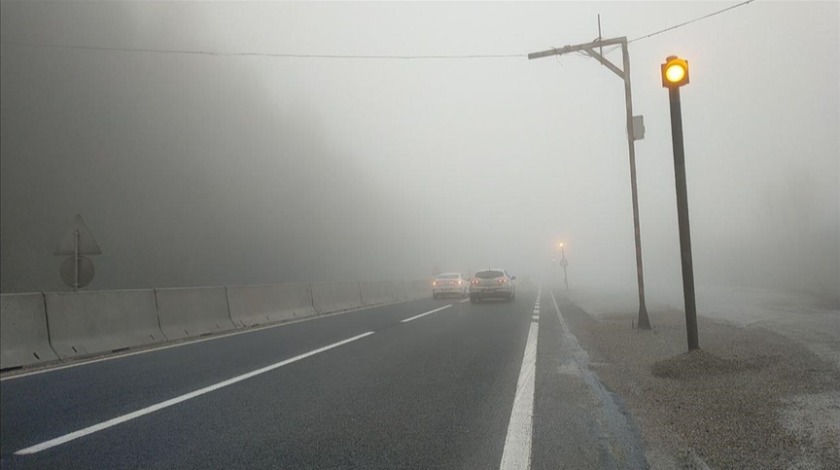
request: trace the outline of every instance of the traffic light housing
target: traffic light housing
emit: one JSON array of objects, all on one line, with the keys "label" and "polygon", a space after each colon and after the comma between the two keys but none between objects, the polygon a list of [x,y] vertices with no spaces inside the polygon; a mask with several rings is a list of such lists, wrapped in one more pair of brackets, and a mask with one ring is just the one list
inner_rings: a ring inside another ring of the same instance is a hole
[{"label": "traffic light housing", "polygon": [[662,86],[668,88],[677,88],[689,83],[689,68],[687,60],[674,56],[668,56],[665,63],[661,64]]}]

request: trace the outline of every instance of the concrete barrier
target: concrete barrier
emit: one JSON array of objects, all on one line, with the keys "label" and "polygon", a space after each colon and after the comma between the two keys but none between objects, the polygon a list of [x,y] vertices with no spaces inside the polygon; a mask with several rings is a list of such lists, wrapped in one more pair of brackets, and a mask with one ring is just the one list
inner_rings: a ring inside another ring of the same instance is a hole
[{"label": "concrete barrier", "polygon": [[406,281],[395,281],[394,284],[395,293],[395,297],[397,301],[403,301],[411,299],[408,292],[408,285]]},{"label": "concrete barrier", "polygon": [[409,294],[411,298],[415,298],[432,297],[432,280],[414,280],[412,281],[408,281],[408,288]]},{"label": "concrete barrier", "polygon": [[170,340],[191,337],[235,329],[230,316],[225,287],[201,287],[199,288],[177,288],[155,289],[155,293],[161,330]]},{"label": "concrete barrier", "polygon": [[0,369],[25,366],[58,360],[57,356],[50,346],[45,307],[43,293],[27,293],[25,294],[6,294],[0,295]]},{"label": "concrete barrier", "polygon": [[398,299],[397,284],[392,281],[375,281],[371,282],[360,282],[361,295],[364,305],[378,305],[393,302]]},{"label": "concrete barrier", "polygon": [[19,294],[3,294],[0,306],[0,329],[2,336],[0,368],[25,366],[55,360],[109,352],[171,340],[230,330],[240,327],[277,322],[391,302],[431,296],[431,283],[427,280],[409,281],[353,282],[229,287],[183,288]]},{"label": "concrete barrier", "polygon": [[289,320],[317,315],[312,300],[309,284],[283,284],[279,285],[227,287],[227,292],[231,318],[236,327],[252,326]]},{"label": "concrete barrier", "polygon": [[57,355],[63,359],[144,345],[166,340],[159,327],[153,290],[140,290],[45,293],[47,321],[52,346]]},{"label": "concrete barrier", "polygon": [[349,309],[358,308],[363,306],[361,295],[360,284],[357,282],[344,282],[342,283],[315,283],[311,284],[313,303],[316,310],[319,314],[331,313]]}]

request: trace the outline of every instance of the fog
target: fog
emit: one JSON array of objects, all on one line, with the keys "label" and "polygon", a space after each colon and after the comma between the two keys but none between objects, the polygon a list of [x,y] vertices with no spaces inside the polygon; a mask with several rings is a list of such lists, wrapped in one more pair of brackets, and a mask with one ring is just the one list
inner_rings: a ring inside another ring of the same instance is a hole
[{"label": "fog", "polygon": [[[63,258],[52,254],[78,213],[83,216],[104,253],[92,257],[97,275],[87,289],[105,289],[313,281],[426,278],[435,270],[469,272],[490,266],[507,268],[513,275],[545,279],[558,273],[552,263],[559,240],[565,244],[570,284],[606,289],[635,287],[636,277],[623,87],[620,79],[593,59],[575,54],[529,61],[526,54],[596,39],[600,14],[604,37],[636,38],[704,15],[733,3],[358,3],[140,2],[79,3],[3,2],[0,7],[2,50],[0,261],[3,292],[65,290],[57,271]],[[664,57],[675,53],[690,60],[692,82],[681,90],[695,279],[700,284],[806,291],[837,299],[840,282],[840,17],[837,2],[757,2],[629,45],[634,113],[645,117],[646,136],[636,144],[641,232],[646,280],[652,285],[680,280],[680,265],[668,96],[658,76]],[[515,57],[443,59],[343,58],[334,56],[490,55]],[[620,50],[605,49],[608,58],[620,64]]]}]

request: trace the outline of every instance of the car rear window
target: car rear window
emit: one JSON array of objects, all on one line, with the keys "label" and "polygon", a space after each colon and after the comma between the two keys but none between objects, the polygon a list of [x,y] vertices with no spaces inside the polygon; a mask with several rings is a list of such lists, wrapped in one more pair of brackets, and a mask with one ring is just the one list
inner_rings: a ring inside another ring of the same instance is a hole
[{"label": "car rear window", "polygon": [[491,270],[489,271],[485,271],[476,273],[474,277],[481,279],[491,279],[501,277],[505,274],[501,271],[497,271]]},{"label": "car rear window", "polygon": [[457,279],[461,276],[460,275],[456,273],[457,274],[442,274],[438,276],[437,275],[437,279]]}]

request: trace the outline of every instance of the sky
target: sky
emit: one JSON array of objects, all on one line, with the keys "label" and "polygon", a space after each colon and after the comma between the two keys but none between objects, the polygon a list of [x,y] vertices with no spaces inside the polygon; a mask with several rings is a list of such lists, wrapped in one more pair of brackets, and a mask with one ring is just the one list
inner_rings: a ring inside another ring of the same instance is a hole
[{"label": "sky", "polygon": [[[323,281],[428,278],[434,270],[469,272],[499,266],[520,277],[557,276],[557,243],[564,242],[570,283],[608,289],[635,286],[636,274],[623,81],[593,59],[577,53],[528,61],[526,54],[597,39],[599,13],[603,37],[638,38],[736,4],[732,2],[383,2],[0,2],[0,150],[0,291],[5,292],[66,290],[57,273],[63,258],[52,253],[81,213],[103,252],[91,257],[97,272],[88,290]],[[635,143],[644,273],[649,284],[678,282],[681,273],[668,93],[660,84],[660,64],[672,53],[690,61],[690,83],[681,90],[692,248],[696,283],[809,291],[837,300],[840,295],[840,25],[838,2],[757,2],[629,44],[634,115],[644,115],[645,137]],[[406,56],[501,56],[497,57],[425,59]],[[620,65],[620,49],[604,48],[608,58]],[[340,56],[393,56],[388,58],[348,58]]]}]

